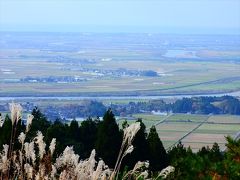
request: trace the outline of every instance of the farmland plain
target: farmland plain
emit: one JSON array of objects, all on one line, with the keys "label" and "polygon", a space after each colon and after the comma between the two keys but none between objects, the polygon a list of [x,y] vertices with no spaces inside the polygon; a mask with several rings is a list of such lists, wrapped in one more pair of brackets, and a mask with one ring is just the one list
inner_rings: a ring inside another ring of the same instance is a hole
[{"label": "farmland plain", "polygon": [[151,35],[147,34],[87,34],[81,33],[77,34],[45,33],[13,33],[1,32],[0,37],[0,96],[102,96],[128,96],[189,94],[208,94],[234,92],[240,90],[240,62],[239,36],[205,36],[189,35],[184,36],[155,34]]},{"label": "farmland plain", "polygon": [[[105,103],[125,103],[132,99],[154,96],[189,96],[225,94],[234,92],[240,94],[240,35],[180,35],[158,34],[129,34],[125,33],[111,34],[79,33],[28,33],[0,32],[0,97],[4,99],[6,97],[23,97],[22,101],[33,102],[41,106],[47,106],[49,102],[53,103],[52,99],[41,100],[36,97],[54,97],[58,98],[65,97],[70,99],[59,101],[54,101],[57,105],[61,103],[65,104],[78,103],[77,99],[73,102],[72,97],[105,97]],[[165,148],[169,148],[180,141],[186,146],[190,145],[195,150],[204,145],[211,145],[216,140],[223,150],[225,141],[224,136],[229,135],[234,135],[240,128],[239,116],[225,116],[181,114],[157,115],[144,114],[133,114],[129,123],[134,122],[137,118],[142,118],[148,130],[152,125],[156,125],[157,130]],[[110,100],[110,96],[120,99]],[[124,120],[118,120],[119,126]],[[176,99],[168,99],[169,103]],[[32,97],[32,99],[23,99],[26,97]]]},{"label": "farmland plain", "polygon": [[[221,150],[225,150],[225,142],[226,144],[225,136],[230,136],[234,137],[240,130],[240,116],[226,115],[208,115],[186,114],[170,114],[166,116],[160,116],[149,114],[137,114],[132,116],[134,117],[141,118],[145,124],[147,131],[153,125],[155,125],[160,138],[162,141],[165,148],[168,149],[180,142],[186,147],[190,146],[195,153],[197,151],[204,146],[212,146],[215,141],[219,144]],[[120,120],[117,122],[121,125],[124,120]],[[135,120],[128,120],[128,123],[133,123]]]}]

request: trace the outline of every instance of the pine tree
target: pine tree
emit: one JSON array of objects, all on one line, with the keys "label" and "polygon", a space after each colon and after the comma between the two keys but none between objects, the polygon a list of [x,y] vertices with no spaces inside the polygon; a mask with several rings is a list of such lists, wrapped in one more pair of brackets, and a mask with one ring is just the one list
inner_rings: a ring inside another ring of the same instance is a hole
[{"label": "pine tree", "polygon": [[1,151],[4,144],[9,144],[10,142],[11,132],[12,128],[12,124],[11,120],[8,115],[6,115],[5,120],[5,121],[2,127],[0,127],[0,149]]},{"label": "pine tree", "polygon": [[[56,138],[56,140],[57,140],[55,153],[58,155],[64,150],[66,146],[75,145],[74,143],[75,141],[72,139],[67,139],[68,135],[68,125],[63,124],[61,121],[57,120],[51,125],[51,126],[47,128],[47,130],[45,138],[48,143],[53,139],[51,138]],[[75,146],[73,147],[76,148]],[[72,141],[69,141],[70,140]]]},{"label": "pine tree", "polygon": [[79,133],[80,135],[79,130],[79,126],[77,121],[76,120],[72,120],[68,129],[69,130],[68,135],[70,137],[67,137],[75,140],[79,140]]},{"label": "pine tree", "polygon": [[150,129],[150,131],[147,139],[149,151],[149,155],[150,169],[153,171],[159,171],[166,167],[168,164],[168,159],[167,154],[160,139],[156,130],[155,126],[152,126]]},{"label": "pine tree", "polygon": [[105,114],[103,118],[103,120],[99,125],[98,131],[97,133],[97,137],[95,145],[96,147],[96,151],[99,157],[103,159],[106,164],[108,164],[108,166],[113,168],[116,162],[118,154],[120,149],[121,143],[121,135],[113,113],[112,112],[110,108]]},{"label": "pine tree", "polygon": [[97,137],[97,128],[99,124],[99,119],[93,120],[90,118],[86,119],[88,120],[82,121],[80,128],[80,141],[83,143],[84,147],[83,155],[82,153],[81,156],[82,158],[86,158],[90,156],[92,150],[95,148],[94,145],[95,142]]},{"label": "pine tree", "polygon": [[36,135],[37,131],[41,131],[44,134],[46,134],[47,130],[50,126],[51,124],[40,110],[36,107],[35,107],[32,112],[32,114],[34,117],[32,121],[31,127],[28,133],[27,134],[27,139],[29,140],[33,139]]}]

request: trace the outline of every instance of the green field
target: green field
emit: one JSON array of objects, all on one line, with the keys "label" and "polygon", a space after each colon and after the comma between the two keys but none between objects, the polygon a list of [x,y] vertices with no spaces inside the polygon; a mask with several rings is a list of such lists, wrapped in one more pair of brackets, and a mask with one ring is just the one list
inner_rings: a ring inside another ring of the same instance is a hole
[{"label": "green field", "polygon": [[[220,93],[234,91],[238,91],[240,87],[239,73],[240,65],[235,63],[223,62],[199,62],[189,61],[185,62],[177,61],[170,63],[161,60],[149,61],[141,61],[135,60],[121,61],[117,60],[113,61],[105,62],[98,61],[92,64],[73,65],[65,63],[50,62],[50,61],[33,57],[39,56],[38,52],[34,52],[33,55],[28,58],[23,58],[19,55],[11,60],[2,58],[0,62],[0,95],[9,94],[19,94],[32,95],[36,93],[43,95],[50,94],[60,95],[64,93],[97,93],[120,94],[124,93],[126,95],[136,92],[145,95],[152,93],[159,95],[169,94]],[[161,74],[157,77],[148,77],[142,76],[138,77],[130,76],[125,76],[115,77],[111,75],[98,76],[95,74],[87,73],[82,70],[73,70],[82,67],[91,69],[110,70],[116,70],[120,68],[125,68],[129,70],[153,70]],[[33,83],[15,82],[22,78],[28,77],[28,76],[41,78],[42,77],[55,76],[59,77],[64,76],[76,76],[87,79],[87,81],[70,83],[45,83],[41,82]],[[10,51],[3,51],[2,53],[10,56],[14,52]]]},{"label": "green field", "polygon": [[218,115],[220,116],[214,115],[216,116],[211,116],[208,120],[208,122],[219,123],[226,123],[227,120],[227,123],[238,123],[239,125],[240,121],[240,116],[236,116],[222,115]]},{"label": "green field", "polygon": [[240,126],[239,128],[240,122],[237,124],[233,124],[229,123],[228,125],[227,121],[224,122],[227,124],[220,124],[214,123],[216,124],[211,124],[205,123],[194,132],[209,133],[214,133],[218,134],[219,133],[234,134],[235,132],[240,130]]},{"label": "green field", "polygon": [[157,122],[162,120],[166,118],[167,117],[163,115],[159,115],[145,114],[134,114],[133,117],[142,119],[148,121],[152,121]]},{"label": "green field", "polygon": [[[240,116],[228,115],[214,115],[206,116],[208,115],[185,114],[174,114],[167,116],[162,116],[147,114],[136,114],[132,116],[136,118],[141,118],[145,124],[147,131],[153,125],[155,125],[158,133],[163,143],[164,147],[168,149],[180,141],[187,147],[189,146],[196,152],[200,148],[204,146],[212,146],[214,142],[217,142],[223,151],[225,147],[225,136],[229,135],[234,137],[234,136],[240,129]],[[128,120],[128,123],[133,123],[135,120]],[[121,124],[124,120],[120,120],[119,123]]]},{"label": "green field", "polygon": [[183,121],[188,122],[198,122],[198,123],[203,121],[207,118],[209,117],[206,115],[201,115],[185,114],[174,114],[168,118],[167,121],[170,122],[179,122]]},{"label": "green field", "polygon": [[[35,33],[31,32],[25,33],[5,32],[1,32],[0,40],[1,44],[0,53],[0,96],[32,96],[36,95],[41,96],[99,96],[103,95],[114,96],[166,95],[187,94],[204,94],[223,93],[236,91],[240,91],[240,66],[239,61],[240,53],[238,45],[237,36],[232,36],[218,35],[213,39],[207,35],[173,35],[156,34],[149,36],[143,33],[109,34],[95,33],[87,34],[77,33],[73,35],[72,33]],[[80,81],[61,79],[63,77],[80,78]],[[155,75],[147,75],[142,71],[154,71]],[[39,78],[48,78],[53,77],[55,81],[43,80],[39,80]],[[31,77],[36,81],[29,81],[25,79]],[[166,41],[172,43],[163,45]]]}]

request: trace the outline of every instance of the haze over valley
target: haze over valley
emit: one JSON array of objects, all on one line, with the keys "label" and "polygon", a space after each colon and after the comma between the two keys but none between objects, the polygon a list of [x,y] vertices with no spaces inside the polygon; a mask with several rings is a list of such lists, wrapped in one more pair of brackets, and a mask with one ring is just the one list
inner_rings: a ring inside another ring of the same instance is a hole
[{"label": "haze over valley", "polygon": [[114,96],[175,95],[220,94],[240,91],[240,64],[240,43],[238,35],[179,35],[157,34],[133,34],[121,33],[117,34],[75,33],[21,33],[1,32],[1,38],[0,45],[1,49],[0,58],[0,68],[1,72],[0,81],[1,85],[0,96]]},{"label": "haze over valley", "polygon": [[92,0],[0,0],[0,180],[24,179],[29,180],[39,179],[110,180],[121,180],[204,179],[227,179],[231,180],[240,179],[240,0],[234,0]]}]

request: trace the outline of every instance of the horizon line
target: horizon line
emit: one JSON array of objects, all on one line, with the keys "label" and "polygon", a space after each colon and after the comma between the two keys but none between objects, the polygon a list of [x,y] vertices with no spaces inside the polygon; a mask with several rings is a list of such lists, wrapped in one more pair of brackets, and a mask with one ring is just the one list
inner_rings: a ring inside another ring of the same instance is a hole
[{"label": "horizon line", "polygon": [[189,32],[131,32],[123,31],[113,32],[105,31],[107,32],[102,31],[96,32],[98,31],[51,31],[53,30],[48,31],[44,31],[26,30],[18,30],[20,31],[12,30],[1,30],[0,28],[0,33],[57,33],[62,34],[66,33],[66,34],[70,33],[75,34],[143,34],[156,35],[160,34],[165,35],[197,35],[214,36],[222,36],[220,35],[227,36],[240,36],[240,32],[238,33],[207,33],[207,32],[202,33],[198,32],[199,33]]}]

